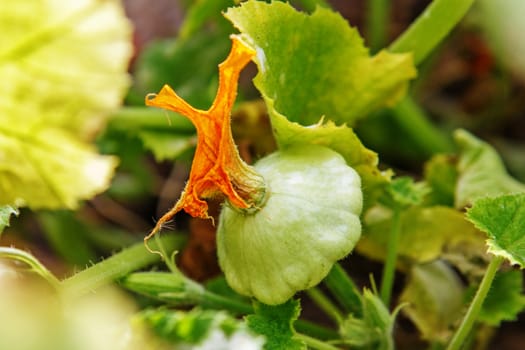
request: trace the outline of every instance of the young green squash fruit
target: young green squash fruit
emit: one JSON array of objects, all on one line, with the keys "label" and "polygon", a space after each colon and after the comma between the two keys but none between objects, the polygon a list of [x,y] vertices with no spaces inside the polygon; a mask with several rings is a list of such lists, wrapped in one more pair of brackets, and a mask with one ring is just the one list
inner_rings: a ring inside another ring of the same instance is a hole
[{"label": "young green squash fruit", "polygon": [[361,236],[361,226],[359,218],[362,208],[362,194],[360,177],[354,169],[348,166],[340,154],[326,147],[311,145],[298,145],[269,155],[255,164],[256,171],[263,176],[266,186],[266,196],[259,208],[239,209],[227,203],[223,208],[219,220],[217,240],[219,262],[229,284],[238,293],[254,297],[265,304],[274,305],[283,303],[292,297],[296,292],[316,285],[326,276],[335,262],[349,254]]}]

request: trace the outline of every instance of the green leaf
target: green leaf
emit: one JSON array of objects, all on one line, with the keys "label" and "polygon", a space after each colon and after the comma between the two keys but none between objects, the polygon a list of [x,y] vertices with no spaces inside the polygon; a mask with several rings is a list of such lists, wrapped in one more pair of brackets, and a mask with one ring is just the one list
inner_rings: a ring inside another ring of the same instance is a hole
[{"label": "green leaf", "polygon": [[179,29],[179,37],[186,38],[196,33],[208,20],[220,18],[224,20],[221,16],[222,11],[229,7],[234,5],[234,0],[196,0],[198,1],[193,1],[185,16],[184,21]]},{"label": "green leaf", "polygon": [[457,269],[464,277],[470,283],[478,284],[485,274],[488,265],[492,257],[487,251],[485,242],[486,237],[481,231],[476,231],[475,235],[470,236],[470,238],[464,237],[464,239],[452,239],[445,245],[442,253],[441,258]]},{"label": "green leaf", "polygon": [[148,168],[149,161],[142,143],[137,137],[130,132],[114,128],[111,121],[105,130],[97,139],[97,145],[102,153],[116,155],[119,159],[119,166],[118,171],[113,179],[111,186],[108,190],[108,194],[115,200],[123,202],[142,201],[145,197],[152,193],[155,185],[153,179],[156,175],[152,173],[150,168]]},{"label": "green leaf", "polygon": [[[440,256],[447,247],[456,245],[465,244],[469,246],[483,245],[483,235],[478,231],[470,223],[466,221],[461,213],[451,208],[437,206],[425,208],[415,207],[405,210],[401,214],[401,230],[399,240],[398,254],[400,263],[411,264],[416,262],[421,263],[428,262]],[[375,207],[369,211],[365,217],[364,226],[364,233],[358,244],[357,248],[360,253],[374,259],[381,260],[385,258],[388,241],[388,234],[391,224],[391,212],[379,207]]]},{"label": "green leaf", "polygon": [[38,214],[39,221],[42,226],[43,230],[54,250],[64,258],[67,262],[83,267],[91,262],[96,261],[98,257],[88,239],[89,235],[88,228],[74,216],[72,212],[68,211],[54,211],[52,212],[43,212]]},{"label": "green leaf", "polygon": [[6,226],[9,226],[9,223],[11,215],[18,215],[19,213],[18,209],[14,207],[7,205],[5,206],[1,206],[0,209],[0,236]]},{"label": "green leaf", "polygon": [[32,208],[76,208],[79,200],[89,198],[107,188],[116,163],[115,158],[98,156],[93,147],[85,143],[104,123],[108,112],[118,107],[129,82],[127,72],[128,62],[132,49],[130,41],[130,26],[119,3],[115,1],[93,1],[59,3],[42,0],[25,4],[11,2],[3,7],[0,16],[0,82],[0,148],[3,160],[0,167],[0,204],[26,205]]},{"label": "green leaf", "polygon": [[363,293],[363,300],[364,318],[368,324],[375,328],[379,336],[379,345],[378,349],[394,349],[394,346],[392,334],[394,326],[394,322],[398,312],[399,308],[390,313],[388,309],[384,304],[379,296],[367,289],[365,289]]},{"label": "green leaf", "polygon": [[[108,125],[104,135],[103,142],[113,144],[109,150],[113,154],[118,154],[123,163],[131,159],[132,164],[135,164],[138,157],[145,152],[143,148],[151,150],[157,161],[172,160],[178,157],[186,151],[194,147],[196,143],[196,133],[192,123],[185,117],[176,113],[168,113],[162,110],[144,107],[124,107],[114,114]],[[128,147],[133,145],[125,145],[116,144],[116,140],[121,143],[130,142],[129,138],[138,138],[142,143],[142,147],[129,150]],[[124,135],[128,140],[122,140]],[[125,168],[127,164],[123,164]]]},{"label": "green leaf", "polygon": [[94,224],[89,216],[83,217],[75,214],[75,212],[63,210],[56,210],[54,211],[45,211],[39,212],[37,218],[44,234],[55,253],[59,255],[76,268],[83,268],[97,260],[102,253],[115,253],[115,251],[131,245],[141,239],[137,235],[123,229],[119,229],[115,227],[106,227],[100,223]]},{"label": "green leaf", "polygon": [[457,167],[459,175],[456,187],[455,207],[462,208],[470,204],[478,198],[520,192],[525,192],[525,185],[517,181],[509,176],[501,159],[493,147],[463,130],[457,130],[454,135],[456,142],[460,149],[460,158]]},{"label": "green leaf", "polygon": [[489,198],[482,198],[475,201],[472,206],[467,212],[467,217],[476,227],[485,232],[490,237],[487,241],[488,251],[494,255],[503,257],[513,264],[516,264],[523,268],[525,267],[525,193],[521,193]]},{"label": "green leaf", "polygon": [[429,188],[423,182],[415,183],[413,179],[409,177],[399,177],[392,181],[386,188],[385,195],[381,198],[381,202],[390,208],[398,208],[400,209],[420,204],[423,200],[423,199],[429,191]]},{"label": "green leaf", "polygon": [[254,302],[254,306],[255,314],[247,316],[246,319],[249,328],[256,333],[265,336],[267,340],[264,346],[264,350],[279,350],[283,349],[292,350],[306,350],[305,344],[294,337],[295,333],[293,324],[297,319],[300,313],[300,305],[298,301],[294,300],[290,300],[283,304],[275,306],[269,306],[258,302]]},{"label": "green leaf", "polygon": [[154,334],[171,343],[180,345],[185,348],[189,344],[194,345],[198,344],[200,349],[239,349],[245,346],[251,349],[262,349],[263,338],[253,336],[248,332],[243,324],[231,317],[223,311],[201,310],[196,308],[188,312],[161,309],[155,310],[147,310],[138,315],[136,319],[140,322],[153,330]]},{"label": "green leaf", "polygon": [[203,340],[208,334],[213,325],[216,316],[218,316],[215,312],[207,311],[202,312],[196,308],[188,313],[181,311],[175,311],[160,309],[158,310],[147,310],[139,315],[140,319],[153,329],[155,334],[171,342],[186,342],[191,344],[195,344]]},{"label": "green leaf", "polygon": [[381,107],[394,104],[405,92],[408,80],[416,76],[410,54],[393,54],[383,51],[371,58],[357,30],[349,26],[345,19],[338,14],[327,9],[318,7],[312,15],[296,11],[291,5],[281,2],[268,3],[253,0],[242,3],[239,7],[231,8],[224,15],[241,31],[244,41],[257,51],[255,60],[260,70],[254,82],[267,102],[274,101],[276,110],[291,120],[306,125],[315,123],[324,115],[331,120],[352,124],[358,119]]},{"label": "green leaf", "polygon": [[353,130],[345,125],[340,126],[336,126],[333,122],[329,121],[323,124],[322,120],[318,123],[314,125],[306,127],[294,122],[291,122],[272,108],[273,103],[269,101],[270,114],[274,131],[279,148],[283,149],[300,144],[313,144],[328,147],[342,155],[348,165],[355,169],[360,176],[364,193],[365,207],[370,206],[379,195],[383,187],[387,184],[391,175],[390,171],[382,172],[378,169],[378,157],[376,153],[366,148],[355,134]]},{"label": "green leaf", "polygon": [[380,298],[369,290],[365,289],[363,293],[363,318],[357,318],[350,314],[341,326],[339,330],[344,342],[354,346],[368,346],[373,349],[382,350],[394,350],[394,343],[392,333],[395,319],[399,309],[395,310],[391,315]]},{"label": "green leaf", "polygon": [[431,190],[427,197],[425,202],[431,205],[441,205],[453,207],[454,205],[454,195],[458,174],[456,169],[455,162],[450,156],[440,154],[433,157],[427,162],[425,163],[424,172],[424,178]]},{"label": "green leaf", "polygon": [[223,31],[201,31],[184,40],[179,38],[160,41],[150,44],[139,57],[136,65],[134,85],[132,89],[132,97],[138,105],[144,105],[144,97],[147,93],[158,92],[164,84],[168,84],[183,98],[189,103],[197,108],[206,109],[211,105],[216,93],[218,77],[217,66],[227,55],[231,44],[227,34]]},{"label": "green leaf", "polygon": [[158,162],[166,160],[173,160],[192,148],[196,146],[196,135],[187,135],[174,132],[143,131],[140,131],[138,135],[141,139],[145,148],[150,149]]},{"label": "green leaf", "polygon": [[502,321],[513,321],[517,319],[518,314],[524,310],[525,306],[525,296],[523,293],[523,275],[521,271],[514,270],[498,272],[492,284],[488,294],[484,302],[478,318],[478,320],[491,326],[498,327]]},{"label": "green leaf", "polygon": [[444,343],[452,336],[453,327],[461,315],[464,307],[464,288],[462,282],[457,274],[446,264],[443,261],[437,260],[436,261],[420,265],[415,265],[410,271],[410,277],[400,297],[400,302],[405,302],[408,304],[402,310],[414,323],[420,331],[423,338],[430,341],[436,341]]},{"label": "green leaf", "polygon": [[353,314],[349,314],[349,315],[343,322],[340,327],[341,336],[346,344],[355,347],[365,347],[367,346],[373,348],[378,339],[376,330],[368,325],[366,321],[360,318],[355,317]]}]

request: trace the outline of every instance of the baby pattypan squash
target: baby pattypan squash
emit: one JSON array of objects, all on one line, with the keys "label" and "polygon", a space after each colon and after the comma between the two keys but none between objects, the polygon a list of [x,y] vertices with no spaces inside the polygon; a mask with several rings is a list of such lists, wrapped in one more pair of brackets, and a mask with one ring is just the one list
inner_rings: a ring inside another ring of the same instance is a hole
[{"label": "baby pattypan squash", "polygon": [[263,176],[266,186],[266,200],[257,211],[238,209],[230,204],[225,205],[220,216],[217,239],[219,262],[231,287],[241,294],[252,296],[267,304],[280,304],[292,297],[295,292],[309,288],[319,283],[327,274],[336,261],[348,255],[359,239],[361,230],[359,216],[362,206],[362,195],[359,176],[338,153],[321,146],[306,145],[293,147],[270,155],[257,163],[254,168]]}]

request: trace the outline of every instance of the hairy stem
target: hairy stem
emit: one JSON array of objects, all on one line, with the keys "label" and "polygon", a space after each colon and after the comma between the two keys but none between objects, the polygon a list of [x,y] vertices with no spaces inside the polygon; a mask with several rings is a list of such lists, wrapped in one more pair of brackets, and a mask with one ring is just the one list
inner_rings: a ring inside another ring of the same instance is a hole
[{"label": "hairy stem", "polygon": [[[110,283],[126,275],[131,272],[157,262],[161,260],[160,255],[151,253],[142,242],[129,247],[94,265],[85,269],[66,279],[61,282],[61,286],[68,295],[76,296],[84,294]],[[181,249],[185,241],[182,236],[174,235],[166,235],[160,238],[165,249],[171,251]],[[155,242],[151,244],[151,249],[159,249]]]},{"label": "hairy stem", "polygon": [[463,319],[461,324],[457,330],[447,348],[447,350],[459,350],[470,332],[478,316],[484,301],[491,286],[495,276],[504,259],[502,256],[497,256],[493,258],[488,266],[484,276],[470,305]]},{"label": "hairy stem", "polygon": [[172,273],[179,273],[179,271],[175,263],[174,258],[176,253],[177,252],[172,250],[173,255],[171,255],[169,251],[166,248],[164,244],[161,239],[161,235],[155,235],[155,241],[156,245],[158,248],[163,260],[168,268]]}]

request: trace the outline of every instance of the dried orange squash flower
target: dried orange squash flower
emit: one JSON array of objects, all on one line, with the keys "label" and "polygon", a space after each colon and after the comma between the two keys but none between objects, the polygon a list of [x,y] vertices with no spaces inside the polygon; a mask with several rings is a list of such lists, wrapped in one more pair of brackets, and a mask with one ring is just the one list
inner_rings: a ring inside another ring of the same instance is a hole
[{"label": "dried orange squash flower", "polygon": [[177,212],[184,210],[193,217],[210,218],[208,214],[208,206],[205,199],[224,195],[233,206],[242,209],[256,208],[264,198],[265,188],[263,179],[253,168],[242,161],[233,140],[230,124],[230,115],[237,93],[238,79],[240,72],[248,63],[255,54],[253,50],[245,45],[239,38],[232,36],[232,46],[229,56],[219,66],[219,85],[216,97],[211,107],[206,111],[194,108],[177,95],[169,86],[165,85],[158,94],[149,94],[146,98],[146,105],[163,108],[177,112],[189,118],[196,127],[198,140],[189,179],[180,198],[170,211],[161,217],[147,239],[159,231],[165,223],[172,219]]}]

